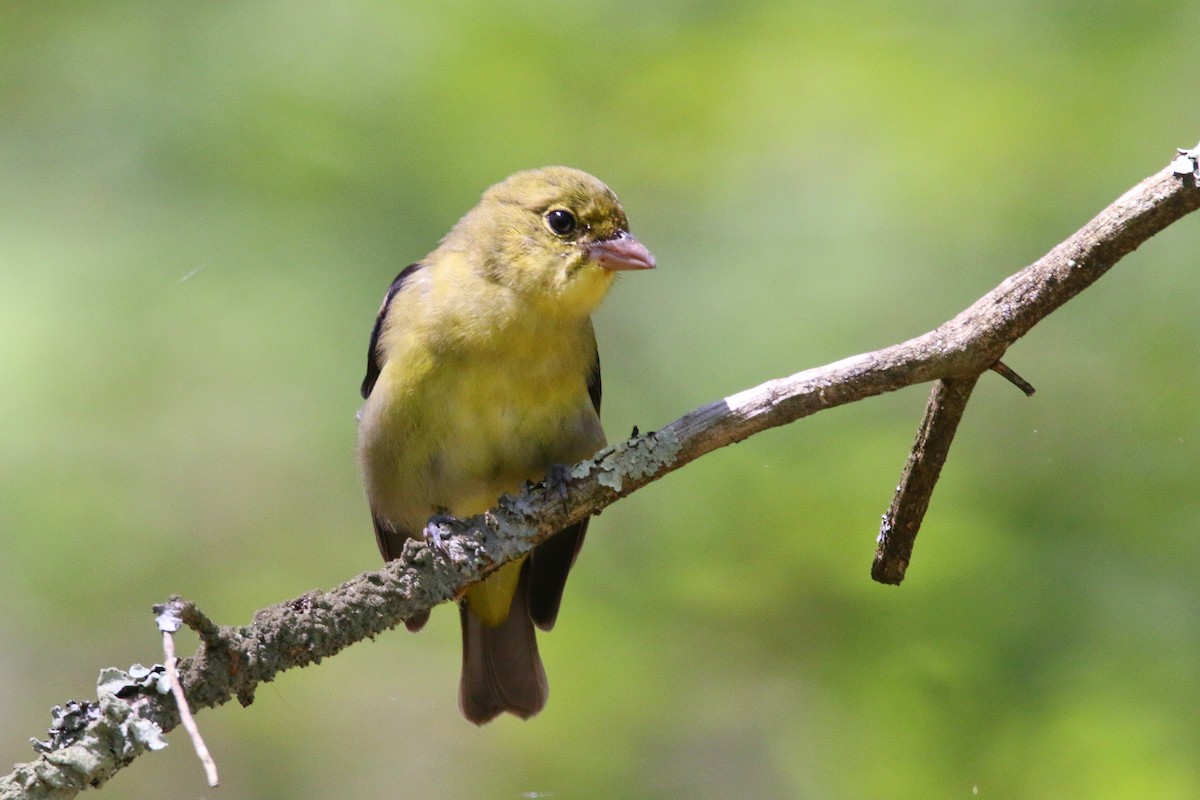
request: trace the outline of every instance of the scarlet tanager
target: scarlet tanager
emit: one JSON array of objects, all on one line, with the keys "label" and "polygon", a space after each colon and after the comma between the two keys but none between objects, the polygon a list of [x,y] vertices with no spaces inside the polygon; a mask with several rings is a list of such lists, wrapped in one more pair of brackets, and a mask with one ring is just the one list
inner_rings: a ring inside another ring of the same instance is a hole
[{"label": "scarlet tanager", "polygon": [[[404,269],[389,287],[371,333],[358,436],[358,456],[380,551],[386,561],[400,556],[405,539],[419,538],[431,515],[469,517],[491,508],[500,496],[544,475],[552,468],[588,458],[606,444],[598,413],[601,399],[600,367],[590,314],[601,304],[618,271],[649,269],[656,265],[649,251],[629,233],[626,216],[612,190],[591,175],[561,166],[521,172],[490,188],[429,255]],[[459,599],[463,646],[459,704],[465,718],[479,725],[506,711],[526,719],[542,709],[549,693],[533,626],[549,630],[555,622],[566,577],[582,544],[587,521],[559,531],[524,559],[503,566]],[[406,621],[411,631],[422,628],[428,614]]]}]

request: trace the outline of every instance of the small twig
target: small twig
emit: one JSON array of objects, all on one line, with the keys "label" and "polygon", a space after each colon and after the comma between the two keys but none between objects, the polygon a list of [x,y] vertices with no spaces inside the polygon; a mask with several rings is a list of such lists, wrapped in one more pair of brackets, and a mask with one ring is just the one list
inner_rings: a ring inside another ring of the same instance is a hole
[{"label": "small twig", "polygon": [[173,595],[169,600],[168,606],[177,614],[181,624],[185,625],[199,635],[200,639],[209,647],[219,647],[224,641],[228,633],[202,613],[194,602]]},{"label": "small twig", "polygon": [[1027,396],[1032,396],[1036,391],[1034,387],[1009,367],[1001,361],[998,361],[992,365],[991,370],[999,374],[1022,391]]},{"label": "small twig", "polygon": [[884,516],[877,541],[877,548],[871,571],[872,578],[877,582],[896,585],[901,584],[910,561],[915,541],[952,441],[978,376],[965,379],[942,379],[935,382],[922,423],[890,507]]},{"label": "small twig", "polygon": [[182,624],[182,620],[171,604],[158,608],[157,621],[163,637],[164,663],[172,693],[176,701],[181,722],[190,737],[195,751],[204,768],[209,786],[214,787],[218,785],[218,774],[216,765],[205,743],[192,714],[176,669],[177,660],[173,636]]}]

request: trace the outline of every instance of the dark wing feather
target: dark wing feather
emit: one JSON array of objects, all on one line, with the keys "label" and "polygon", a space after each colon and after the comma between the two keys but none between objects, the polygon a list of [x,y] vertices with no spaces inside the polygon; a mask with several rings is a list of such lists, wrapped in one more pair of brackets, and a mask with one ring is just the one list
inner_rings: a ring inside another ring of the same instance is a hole
[{"label": "dark wing feather", "polygon": [[594,408],[598,417],[600,414],[602,391],[601,370],[598,352],[597,352],[588,376],[587,389]]},{"label": "dark wing feather", "polygon": [[[366,399],[370,394],[378,378],[383,365],[383,359],[378,347],[384,319],[393,299],[403,286],[407,279],[421,267],[421,263],[414,263],[403,269],[390,285],[377,314],[370,336],[366,374],[361,386],[362,397]],[[406,532],[395,530],[378,517],[372,515],[378,546],[385,560],[389,560],[399,557],[402,551],[404,541],[409,537]],[[410,631],[418,631],[428,619],[429,613],[425,612],[405,622]]]},{"label": "dark wing feather", "polygon": [[[533,550],[530,560],[529,600],[529,616],[540,629],[549,630],[554,625],[560,605],[563,591],[569,572],[583,544],[588,524],[587,519],[560,531]],[[599,358],[597,353],[589,372],[587,387],[593,406],[599,416],[602,390]]]},{"label": "dark wing feather", "polygon": [[[393,527],[373,513],[372,518],[378,546],[385,561],[389,561],[400,557],[403,551],[404,542],[411,538],[421,538],[412,536],[407,532]],[[408,631],[417,632],[424,626],[431,613],[427,610],[404,621]]]},{"label": "dark wing feather", "polygon": [[370,336],[366,374],[361,386],[361,395],[365,399],[369,396],[381,371],[383,364],[382,356],[378,350],[378,346],[384,320],[391,302],[409,277],[423,266],[419,263],[415,263],[408,266],[398,274],[390,286],[378,311]]},{"label": "dark wing feather", "polygon": [[588,519],[560,531],[535,548],[530,556],[529,616],[538,627],[549,631],[555,623],[568,574],[583,544],[588,524]]}]

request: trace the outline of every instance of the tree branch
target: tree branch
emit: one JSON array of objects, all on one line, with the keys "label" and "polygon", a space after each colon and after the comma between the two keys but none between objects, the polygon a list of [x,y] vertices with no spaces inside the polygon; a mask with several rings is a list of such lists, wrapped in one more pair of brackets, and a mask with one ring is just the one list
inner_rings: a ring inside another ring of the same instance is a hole
[{"label": "tree branch", "polygon": [[[571,468],[564,483],[553,477],[502,499],[496,509],[467,521],[444,521],[428,532],[437,544],[409,541],[401,558],[328,591],[315,591],[259,611],[251,624],[235,628],[215,625],[192,602],[173,597],[168,606],[202,638],[197,653],[179,663],[180,677],[193,710],[222,704],[235,697],[244,704],[252,702],[256,687],[286,669],[311,664],[453,598],[501,564],[521,556],[556,531],[587,516],[713,450],[823,410],[923,382],[939,381],[918,442],[924,455],[911,458],[908,473],[917,503],[904,512],[905,500],[898,494],[899,518],[919,521],[972,386],[980,375],[998,363],[1009,346],[1049,314],[1097,280],[1123,256],[1200,205],[1198,151],[1183,151],[1171,165],[1135,186],[1068,239],[936,329],[902,343],[766,383],[695,409],[661,430],[633,437]],[[56,708],[49,741],[36,743],[39,757],[0,779],[0,798],[71,798],[81,789],[98,786],[144,751],[162,746],[161,734],[177,726],[181,719],[159,668],[134,667],[128,672],[110,669],[102,672],[96,701],[77,701]],[[902,572],[911,554],[911,540],[887,559]]]},{"label": "tree branch", "polygon": [[954,436],[978,376],[962,379],[940,379],[935,382],[922,423],[889,510],[884,516],[877,542],[877,548],[871,572],[873,579],[879,582],[898,585],[903,579],[911,558],[914,543]]}]

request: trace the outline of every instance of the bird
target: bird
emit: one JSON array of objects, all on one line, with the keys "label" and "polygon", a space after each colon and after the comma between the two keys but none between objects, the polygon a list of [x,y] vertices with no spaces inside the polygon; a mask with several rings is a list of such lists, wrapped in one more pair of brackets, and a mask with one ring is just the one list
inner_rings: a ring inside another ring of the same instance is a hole
[{"label": "bird", "polygon": [[[518,172],[490,188],[427,256],[402,270],[387,290],[370,335],[356,450],[378,546],[385,561],[398,558],[407,539],[420,539],[431,516],[470,517],[492,508],[502,495],[593,455],[607,443],[600,420],[601,373],[591,314],[600,306],[619,272],[652,269],[657,264],[648,249],[630,233],[626,215],[614,192],[592,175],[574,168],[555,166]],[[458,706],[466,719],[480,726],[505,712],[527,720],[545,707],[548,685],[534,629],[550,630],[556,622],[565,581],[585,538],[587,519],[557,532],[522,559],[504,565],[458,597],[463,644]],[[405,622],[409,630],[420,631],[430,615],[426,612]]]}]

